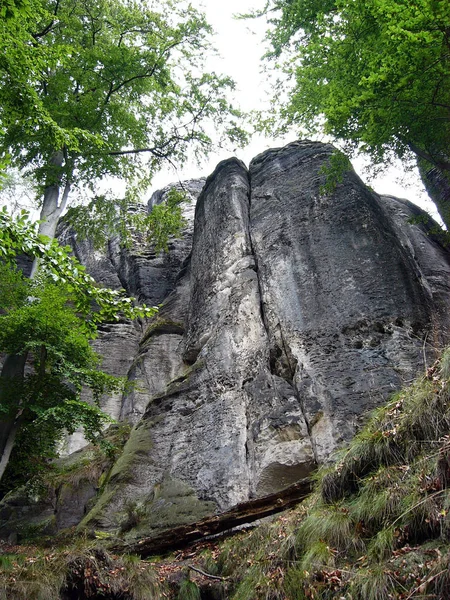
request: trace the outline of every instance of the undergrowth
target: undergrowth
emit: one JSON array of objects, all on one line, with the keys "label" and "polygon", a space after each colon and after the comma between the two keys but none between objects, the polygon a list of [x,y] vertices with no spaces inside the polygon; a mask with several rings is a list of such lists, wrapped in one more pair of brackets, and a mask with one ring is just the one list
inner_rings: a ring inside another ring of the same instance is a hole
[{"label": "undergrowth", "polygon": [[154,600],[164,597],[165,589],[152,566],[136,557],[127,555],[120,557],[112,555],[96,544],[81,539],[64,548],[43,549],[35,546],[20,548],[21,554],[7,552],[4,547],[0,549],[0,600],[53,600],[62,599],[66,600],[81,599],[85,600],[101,598],[116,600]]},{"label": "undergrowth", "polygon": [[[325,466],[317,473],[314,492],[302,504],[273,521],[264,523],[248,533],[240,533],[223,541],[217,551],[205,550],[198,557],[204,581],[178,576],[195,553],[152,565],[135,558],[112,556],[102,549],[80,541],[80,547],[50,551],[36,549],[29,555],[0,553],[0,600],[88,599],[147,600],[168,598],[183,600],[219,597],[234,600],[398,600],[450,598],[450,348],[425,376],[397,394],[384,406],[374,411],[365,426],[349,445],[337,454],[333,466]],[[212,582],[222,587],[219,595],[204,595]],[[130,506],[129,520],[138,518],[137,507]]]},{"label": "undergrowth", "polygon": [[317,473],[315,491],[301,506],[270,524],[266,524],[251,532],[230,539],[224,543],[218,561],[220,573],[228,577],[231,600],[302,600],[308,598],[350,600],[409,600],[413,598],[442,599],[450,596],[450,348],[425,376],[397,394],[384,406],[374,411],[365,426],[349,445],[338,453],[333,467],[324,467]]}]

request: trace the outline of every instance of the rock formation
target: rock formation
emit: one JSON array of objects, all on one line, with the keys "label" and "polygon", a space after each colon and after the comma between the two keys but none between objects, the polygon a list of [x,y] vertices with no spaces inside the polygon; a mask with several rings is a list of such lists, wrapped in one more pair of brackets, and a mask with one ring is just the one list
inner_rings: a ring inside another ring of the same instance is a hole
[{"label": "rock formation", "polygon": [[[124,449],[81,524],[96,530],[120,531],[127,536],[157,535],[161,530],[190,523],[252,499],[266,497],[295,483],[329,458],[333,451],[353,435],[365,413],[413,378],[450,336],[450,254],[429,231],[429,226],[408,223],[420,210],[406,201],[375,195],[350,168],[332,192],[322,192],[332,146],[303,140],[256,156],[248,169],[237,159],[224,160],[206,181],[197,202],[194,220],[188,221],[182,240],[173,240],[168,255],[157,255],[150,249],[121,250],[112,240],[107,255],[94,255],[87,244],[65,239],[99,280],[123,287],[144,301],[162,305],[157,316],[148,324],[121,323],[105,327],[95,346],[106,357],[105,368],[118,375],[127,373],[134,386],[123,397],[106,400],[104,406],[113,416],[134,425]],[[189,182],[192,195],[198,196],[202,183]],[[165,193],[158,193],[152,201],[161,201]],[[56,501],[55,513],[63,511]]]}]

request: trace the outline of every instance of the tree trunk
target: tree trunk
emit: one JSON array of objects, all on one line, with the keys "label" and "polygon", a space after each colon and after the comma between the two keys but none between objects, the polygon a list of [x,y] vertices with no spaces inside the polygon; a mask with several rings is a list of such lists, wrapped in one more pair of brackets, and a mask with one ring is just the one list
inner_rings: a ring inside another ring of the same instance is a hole
[{"label": "tree trunk", "polygon": [[[50,184],[45,188],[44,193],[43,202],[40,215],[39,233],[53,239],[56,235],[56,230],[61,216],[66,207],[71,185],[69,179],[65,185],[62,197],[60,202],[60,187],[61,171],[64,160],[64,155],[62,151],[57,151],[51,160],[51,164],[54,168],[56,173],[55,182]],[[37,258],[34,259],[30,278],[34,278],[38,270],[39,262]]]},{"label": "tree trunk", "polygon": [[427,191],[431,199],[435,204],[440,215],[448,231],[450,231],[450,172],[439,167],[419,157],[417,161],[420,175]]},{"label": "tree trunk", "polygon": [[20,410],[16,418],[12,423],[2,453],[0,461],[0,482],[8,465],[11,454],[14,447],[16,436],[19,429],[20,421],[20,416],[21,412]]},{"label": "tree trunk", "polygon": [[[4,362],[0,378],[0,404],[11,391],[11,386],[14,385],[14,381],[21,382],[23,379],[27,354],[22,355],[8,355]],[[0,466],[0,481],[8,463],[15,439],[18,426],[17,415],[16,418],[11,418],[0,422],[0,451],[1,455]]]}]

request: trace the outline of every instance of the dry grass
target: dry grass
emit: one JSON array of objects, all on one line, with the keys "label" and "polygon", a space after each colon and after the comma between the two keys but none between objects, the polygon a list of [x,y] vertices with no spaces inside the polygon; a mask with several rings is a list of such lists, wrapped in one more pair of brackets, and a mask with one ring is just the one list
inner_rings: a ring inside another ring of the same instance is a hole
[{"label": "dry grass", "polygon": [[422,598],[450,598],[450,350],[446,350],[440,362],[427,371],[427,375],[396,395],[384,406],[374,411],[364,428],[347,447],[338,454],[334,466],[321,469],[317,475],[315,493],[301,506],[264,529],[264,534],[258,531],[227,541],[219,565],[234,581],[234,600],[265,600],[279,597],[300,600],[305,598],[367,600],[406,600]]},{"label": "dry grass", "polygon": [[89,599],[100,598],[127,600],[155,600],[163,597],[164,590],[153,568],[146,562],[132,556],[117,557],[111,555],[102,548],[82,540],[77,540],[69,547],[50,550],[42,550],[36,547],[23,547],[23,554],[19,555],[6,552],[0,555],[0,600],[56,600],[64,597]]}]

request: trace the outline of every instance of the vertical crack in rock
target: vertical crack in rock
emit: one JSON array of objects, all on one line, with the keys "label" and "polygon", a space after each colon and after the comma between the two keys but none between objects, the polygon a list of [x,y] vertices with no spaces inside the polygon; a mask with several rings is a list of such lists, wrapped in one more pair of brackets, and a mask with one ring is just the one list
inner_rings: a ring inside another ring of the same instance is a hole
[{"label": "vertical crack in rock", "polygon": [[[280,327],[279,333],[283,349],[290,368],[290,383],[293,389],[303,416],[306,426],[312,449],[316,465],[320,464],[320,461],[317,450],[315,438],[312,433],[312,429],[308,414],[305,408],[304,401],[296,384],[295,383],[296,375],[298,368],[298,361],[293,357],[289,347],[285,341],[285,340],[281,326]],[[295,362],[295,366],[292,366],[291,361]]]},{"label": "vertical crack in rock", "polygon": [[[264,293],[260,275],[258,256],[253,242],[251,210],[252,206],[252,181],[250,170],[248,174],[249,179],[248,230],[251,251],[254,261],[260,301],[259,305],[261,318],[267,337],[267,342],[269,346],[269,368],[272,375],[279,377],[285,381],[291,388],[296,399],[305,423],[312,450],[314,455],[314,462],[318,464],[318,459],[316,447],[314,439],[312,435],[308,416],[299,392],[294,383],[297,361],[288,348],[284,338],[280,323],[279,326],[279,338],[281,342],[281,348],[277,345],[266,314],[264,300]],[[277,362],[280,357],[278,351],[283,355],[288,369],[287,374],[285,368],[280,368]]]}]

